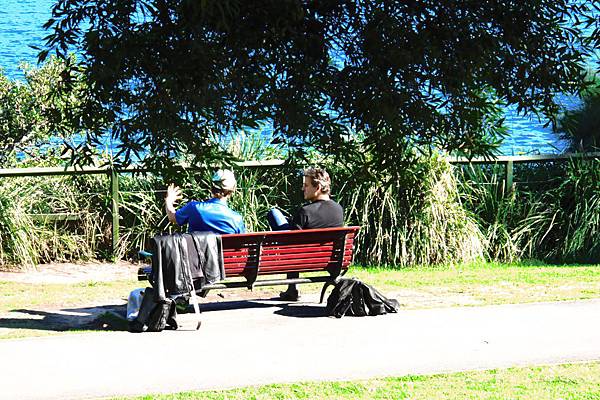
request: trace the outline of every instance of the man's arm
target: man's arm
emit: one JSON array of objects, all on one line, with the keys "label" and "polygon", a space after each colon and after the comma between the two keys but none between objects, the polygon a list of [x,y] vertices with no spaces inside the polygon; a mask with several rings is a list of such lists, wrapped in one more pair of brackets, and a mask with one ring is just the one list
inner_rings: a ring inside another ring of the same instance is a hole
[{"label": "man's arm", "polygon": [[165,198],[165,207],[168,219],[172,224],[177,224],[176,218],[175,213],[176,215],[175,202],[183,198],[180,188],[174,185],[175,184],[170,184],[167,189],[167,194]]}]

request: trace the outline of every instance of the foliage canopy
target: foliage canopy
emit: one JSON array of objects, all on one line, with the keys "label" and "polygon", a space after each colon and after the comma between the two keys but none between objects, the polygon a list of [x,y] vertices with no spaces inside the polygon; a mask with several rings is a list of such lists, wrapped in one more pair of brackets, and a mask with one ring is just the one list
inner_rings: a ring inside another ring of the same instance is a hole
[{"label": "foliage canopy", "polygon": [[85,102],[86,92],[81,74],[77,74],[77,80],[72,83],[69,93],[60,92],[56,87],[62,79],[60,75],[64,68],[64,64],[53,58],[39,68],[35,68],[23,63],[20,67],[24,74],[24,81],[10,79],[0,71],[0,166],[5,167],[15,163],[17,153],[30,154],[38,151],[39,146],[49,141],[52,135],[67,138],[71,136],[75,129],[71,112],[77,109],[81,103]]},{"label": "foliage canopy", "polygon": [[[177,155],[191,156],[190,161],[205,163],[223,156],[217,139],[224,134],[257,127],[262,123],[272,124],[276,140],[290,145],[291,154],[302,155],[307,148],[316,149],[341,161],[348,158],[369,170],[396,172],[415,148],[424,151],[439,149],[471,156],[493,154],[503,135],[501,104],[513,104],[523,113],[542,113],[551,117],[558,111],[553,95],[560,92],[575,93],[585,89],[585,58],[600,44],[597,14],[600,1],[539,0],[489,1],[422,0],[416,1],[366,0],[137,0],[58,0],[46,25],[50,32],[40,60],[53,53],[68,62],[68,51],[82,52],[82,61],[68,64],[66,72],[83,71],[90,85],[90,100],[77,110],[76,122],[88,133],[89,144],[106,133],[120,141],[122,161],[128,162],[135,153],[151,166],[169,165]],[[86,147],[74,153],[81,161],[86,159]]]}]

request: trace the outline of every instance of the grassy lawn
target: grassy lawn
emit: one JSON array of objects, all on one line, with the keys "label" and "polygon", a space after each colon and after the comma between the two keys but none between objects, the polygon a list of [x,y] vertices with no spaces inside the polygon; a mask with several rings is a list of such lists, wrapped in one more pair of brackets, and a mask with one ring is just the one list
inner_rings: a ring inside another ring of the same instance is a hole
[{"label": "grassy lawn", "polygon": [[174,400],[205,399],[222,399],[226,400],[247,399],[408,399],[416,400],[447,399],[519,399],[524,400],[567,399],[600,399],[600,362],[558,365],[550,366],[504,369],[424,376],[412,376],[340,382],[309,382],[297,384],[270,385],[221,391],[197,392],[186,392],[168,395],[150,395],[128,399],[170,399]]},{"label": "grassy lawn", "polygon": [[[58,332],[80,332],[88,329],[82,326],[81,319],[76,316],[90,316],[94,318],[103,308],[107,311],[126,304],[128,294],[133,289],[143,284],[133,279],[131,280],[107,282],[89,282],[70,284],[34,284],[0,281],[0,339],[10,339],[26,337],[52,335]],[[94,330],[102,329],[105,318],[110,325],[124,329],[126,325],[115,316],[106,313],[97,324],[93,324],[88,328]]]},{"label": "grassy lawn", "polygon": [[399,271],[372,267],[350,270],[346,276],[354,276],[371,284],[384,293],[395,294],[404,306],[410,308],[420,308],[446,306],[504,304],[515,303],[587,299],[600,297],[600,265],[566,265],[554,266],[535,263],[504,264],[492,263],[475,263],[467,265],[413,268]]},{"label": "grassy lawn", "polygon": [[125,281],[103,282],[88,282],[69,284],[58,284],[54,283],[42,284],[35,284],[15,282],[0,282],[0,315],[9,311],[21,309],[52,308],[59,309],[77,307],[84,305],[99,304],[118,301],[126,302],[130,291],[137,287],[141,287],[146,284],[133,279]]},{"label": "grassy lawn", "polygon": [[[535,264],[502,264],[480,263],[459,266],[429,267],[396,270],[379,268],[352,268],[346,276],[358,278],[372,285],[389,297],[397,298],[403,307],[408,309],[455,306],[465,306],[600,298],[600,265],[578,265],[554,266]],[[86,313],[86,307],[109,306],[123,306],[130,291],[148,284],[132,279],[123,281],[103,282],[89,282],[73,284],[34,284],[0,281],[0,339],[51,334],[69,329],[61,328],[60,313],[47,312],[53,310]],[[242,290],[222,292],[230,299],[236,296],[250,296],[254,298],[270,298],[276,296],[282,287],[256,288],[253,292]],[[313,284],[301,286],[302,293],[319,293],[320,285]]]},{"label": "grassy lawn", "polygon": [[107,302],[126,301],[129,293],[133,288],[144,286],[145,283],[132,280],[125,281],[101,282],[89,282],[70,284],[34,284],[0,281],[0,314],[17,309],[42,308],[70,308],[84,305],[103,304]]},{"label": "grassy lawn", "polygon": [[[411,268],[398,270],[372,267],[360,268],[352,267],[345,277],[356,277],[372,285],[385,294],[405,294],[409,296],[414,293],[416,297],[432,294],[443,298],[460,294],[473,297],[482,304],[499,304],[541,301],[586,299],[600,297],[600,265],[576,265],[554,266],[534,264],[502,264],[483,263],[457,266]],[[148,283],[131,280],[104,282],[88,282],[72,284],[34,284],[0,281],[0,314],[16,309],[43,307],[48,308],[62,308],[101,303],[118,300],[125,301],[131,289],[148,285]],[[281,287],[255,288],[256,297],[277,294]],[[322,286],[317,284],[301,285],[302,292],[318,292]],[[408,301],[407,306],[419,308],[426,306],[415,297],[414,301]],[[245,290],[227,291],[232,296]]]}]

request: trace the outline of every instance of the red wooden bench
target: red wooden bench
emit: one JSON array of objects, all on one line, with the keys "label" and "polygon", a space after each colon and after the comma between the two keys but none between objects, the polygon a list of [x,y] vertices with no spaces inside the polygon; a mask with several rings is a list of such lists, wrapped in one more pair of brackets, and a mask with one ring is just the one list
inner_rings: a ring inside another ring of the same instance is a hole
[{"label": "red wooden bench", "polygon": [[[227,280],[203,286],[200,294],[205,295],[208,290],[246,287],[250,289],[254,287],[322,282],[326,283],[321,292],[321,302],[328,284],[333,284],[346,272],[353,259],[354,238],[359,229],[356,225],[348,227],[287,231],[276,231],[221,235],[225,273]],[[315,276],[302,276],[295,278],[274,278],[269,276],[278,274],[301,273],[322,272],[326,274]],[[146,280],[150,269],[140,269],[139,280]],[[264,276],[267,279],[257,279]],[[235,280],[229,278],[244,278]]]}]

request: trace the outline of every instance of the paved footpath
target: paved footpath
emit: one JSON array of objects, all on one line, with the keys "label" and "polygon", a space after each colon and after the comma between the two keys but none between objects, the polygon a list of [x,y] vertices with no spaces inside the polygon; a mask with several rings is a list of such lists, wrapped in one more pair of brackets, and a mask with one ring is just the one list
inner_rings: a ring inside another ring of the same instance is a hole
[{"label": "paved footpath", "polygon": [[339,319],[320,317],[323,306],[307,302],[288,305],[277,301],[256,301],[206,305],[210,308],[202,314],[203,326],[195,332],[194,314],[181,315],[182,330],[157,333],[132,334],[125,332],[75,334],[29,339],[0,341],[0,399],[75,399],[225,388],[253,385],[314,380],[338,380],[431,373],[600,359],[600,299],[586,301],[418,310],[409,310],[387,316]]}]

